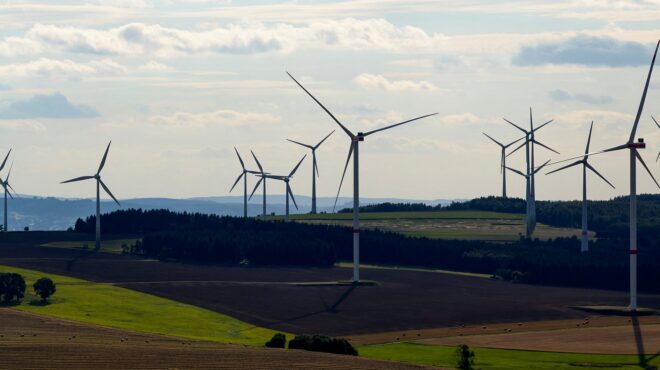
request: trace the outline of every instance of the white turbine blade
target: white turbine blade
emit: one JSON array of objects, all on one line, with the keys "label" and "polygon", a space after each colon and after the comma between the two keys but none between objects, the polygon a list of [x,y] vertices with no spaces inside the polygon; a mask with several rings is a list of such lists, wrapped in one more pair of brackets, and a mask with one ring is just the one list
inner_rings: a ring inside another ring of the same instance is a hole
[{"label": "white turbine blade", "polygon": [[243,161],[239,153],[236,148],[235,146],[234,148],[240,163],[243,170],[245,170],[245,166]]},{"label": "white turbine blade", "polygon": [[524,177],[527,178],[527,175],[520,171],[509,167],[507,165],[505,168]]},{"label": "white turbine blade", "polygon": [[335,131],[334,129],[332,132],[331,132],[324,138],[315,146],[314,145],[314,149],[319,148],[321,144],[329,138]]},{"label": "white turbine blade", "polygon": [[230,194],[232,191],[238,183],[242,177],[246,175],[246,172],[242,172],[238,177],[233,185],[230,190]]},{"label": "white turbine blade", "polygon": [[14,198],[11,192],[11,190],[10,192],[7,188],[6,191],[7,189],[7,193],[10,197],[12,199]]},{"label": "white turbine blade", "polygon": [[256,184],[253,190],[250,195],[249,200],[250,200],[258,188],[262,181],[265,181],[263,177],[262,176]]},{"label": "white turbine blade", "polygon": [[527,144],[527,141],[526,141],[520,145],[513,150],[514,151],[508,152],[510,153],[505,156],[507,157],[511,155],[523,147]]},{"label": "white turbine blade", "polygon": [[504,145],[493,138],[484,132],[481,133],[484,135],[494,142],[498,145],[502,147],[506,147]]},{"label": "white turbine blade", "polygon": [[335,210],[336,206],[341,189],[346,172],[348,166],[354,149],[353,145],[355,143],[351,142],[347,159],[343,172],[340,182],[336,198],[333,207],[333,213]]},{"label": "white turbine blade", "polygon": [[559,152],[539,142],[535,139],[531,141],[532,142],[557,154],[561,154]]},{"label": "white turbine blade", "polygon": [[569,161],[579,158],[583,158],[587,156],[597,155],[610,152],[629,148],[629,144],[625,144],[617,146],[611,148],[599,151],[582,154],[575,156],[570,157],[562,160],[551,163],[549,165],[553,165],[566,162]]},{"label": "white turbine blade", "polygon": [[508,144],[504,145],[504,147],[505,149],[519,141],[524,139],[527,137],[525,136],[524,136],[520,138],[511,142]]},{"label": "white turbine blade", "polygon": [[645,85],[638,110],[631,133],[629,138],[628,143],[633,143],[634,141],[637,128],[643,109],[649,85],[653,70],[659,46],[660,46],[660,40],[658,40],[649,70]]},{"label": "white turbine blade", "polygon": [[287,186],[287,190],[293,202],[297,210],[298,208],[298,207],[294,196],[290,186]]},{"label": "white turbine blade", "polygon": [[613,188],[615,189],[615,186],[611,183],[601,174],[592,166],[589,163],[585,162],[585,166],[595,173],[597,175],[604,181]]},{"label": "white turbine blade", "polygon": [[17,193],[13,187],[8,182],[6,183],[10,190],[11,189],[16,195]]},{"label": "white turbine blade", "polygon": [[588,134],[588,139],[585,151],[585,161],[587,158],[587,154],[589,151],[591,138],[592,136],[593,125],[593,121],[592,120],[590,127],[589,136]]},{"label": "white turbine blade", "polygon": [[574,166],[580,164],[584,163],[584,161],[583,160],[579,160],[577,161],[559,168],[554,170],[547,173],[545,174],[547,175],[563,170]]},{"label": "white turbine blade", "polygon": [[256,156],[252,150],[250,150],[251,153],[256,163],[259,168],[261,173],[263,173],[263,169],[259,161]]},{"label": "white turbine blade", "polygon": [[382,131],[402,125],[408,123],[425,118],[439,114],[437,113],[433,113],[411,119],[398,123],[394,124],[364,133],[363,136],[366,136],[365,137],[374,133]]},{"label": "white turbine blade", "polygon": [[502,119],[504,120],[510,124],[517,128],[521,131],[526,134],[529,134],[527,133],[529,132],[517,125],[505,118]]},{"label": "white turbine blade", "polygon": [[9,170],[6,178],[5,180],[8,184],[10,177],[13,166],[13,161],[11,165],[10,164],[10,168]]},{"label": "white turbine blade", "polygon": [[318,166],[317,162],[316,157],[317,156],[313,155],[313,172],[315,172],[317,177],[320,177],[319,170],[318,171]]},{"label": "white turbine blade", "polygon": [[61,182],[61,184],[74,182],[81,181],[89,179],[93,179],[96,177],[92,176],[82,176],[80,177],[79,177],[64,181]]},{"label": "white turbine blade", "polygon": [[288,141],[302,146],[310,149],[312,149],[314,148],[310,145],[304,144],[300,142],[289,139],[285,139]]},{"label": "white turbine blade", "polygon": [[117,204],[117,205],[121,206],[119,202],[111,192],[107,186],[105,185],[103,181],[99,179],[98,181],[104,190]]},{"label": "white turbine blade", "polygon": [[108,153],[111,143],[111,141],[110,141],[103,156],[102,160],[99,167],[97,171],[97,174],[101,174],[100,173],[104,166],[107,158]]},{"label": "white turbine blade", "polygon": [[536,132],[537,131],[543,127],[554,121],[555,120],[550,120],[537,127],[532,130],[532,132]]},{"label": "white turbine blade", "polygon": [[7,154],[2,163],[0,166],[0,172],[3,169],[6,164],[7,161],[12,149],[10,149]]},{"label": "white turbine blade", "polygon": [[354,138],[355,136],[352,132],[345,127],[323,104],[317,99],[301,84],[287,71],[287,75],[300,87],[330,116],[346,133],[349,137]]},{"label": "white turbine blade", "polygon": [[298,163],[293,169],[289,175],[289,177],[292,177],[295,173],[299,167],[306,157],[306,155],[304,155]]},{"label": "white turbine blade", "polygon": [[540,166],[533,170],[534,175],[535,174],[537,173],[544,167],[549,163],[550,163],[550,160],[548,160]]},{"label": "white turbine blade", "polygon": [[653,180],[658,187],[660,188],[660,185],[653,175],[641,156],[638,151],[635,150],[635,154],[637,158],[646,170]]}]

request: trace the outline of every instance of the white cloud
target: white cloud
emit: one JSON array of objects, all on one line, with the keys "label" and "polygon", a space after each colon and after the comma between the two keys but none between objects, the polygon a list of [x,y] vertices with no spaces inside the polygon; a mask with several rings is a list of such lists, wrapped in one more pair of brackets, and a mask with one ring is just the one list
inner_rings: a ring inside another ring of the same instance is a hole
[{"label": "white cloud", "polygon": [[87,63],[78,63],[68,59],[64,60],[59,60],[44,58],[24,63],[18,64],[0,65],[0,76],[4,78],[24,77],[33,78],[73,78],[100,73],[122,73],[127,71],[125,67],[111,60],[107,59],[98,60]]},{"label": "white cloud", "polygon": [[382,75],[377,75],[364,73],[355,77],[353,81],[362,88],[371,89],[380,89],[392,92],[415,91],[433,91],[439,88],[430,82],[426,81],[396,80],[390,80]]},{"label": "white cloud", "polygon": [[193,113],[187,112],[177,112],[169,116],[159,115],[149,118],[151,124],[167,127],[180,128],[202,128],[212,126],[221,126],[219,127],[275,123],[280,122],[280,118],[271,114],[254,112],[243,112],[232,110],[217,110],[212,112]]},{"label": "white cloud", "polygon": [[43,133],[47,131],[46,126],[41,123],[37,121],[31,120],[12,120],[4,121],[0,120],[0,127],[4,130],[9,130],[25,132],[34,133]]},{"label": "white cloud", "polygon": [[172,70],[172,68],[164,64],[155,61],[151,61],[137,68],[141,71],[152,72],[161,72],[168,71]]}]

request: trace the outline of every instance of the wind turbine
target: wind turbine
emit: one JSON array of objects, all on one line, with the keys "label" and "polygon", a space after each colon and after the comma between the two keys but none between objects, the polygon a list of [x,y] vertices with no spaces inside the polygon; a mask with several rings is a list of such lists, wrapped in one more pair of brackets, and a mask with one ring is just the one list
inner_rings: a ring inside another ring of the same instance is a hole
[{"label": "wind turbine", "polygon": [[[7,194],[13,199],[13,197],[7,188],[14,190],[9,183],[9,179],[11,172],[12,167],[13,169],[13,164],[12,164],[6,178],[4,182],[0,179],[0,183],[4,189],[4,224],[3,231],[8,232],[8,214],[7,209],[8,205]],[[3,169],[6,163],[11,152],[11,148],[0,166],[0,171]]]},{"label": "wind turbine", "polygon": [[[658,128],[660,129],[660,125],[652,115],[651,117],[655,123]],[[656,161],[657,163],[660,158],[660,151],[659,151],[657,157],[656,156]]]},{"label": "wind turbine", "polygon": [[101,244],[100,233],[100,187],[102,187],[107,194],[117,203],[117,205],[121,206],[118,201],[101,179],[100,173],[104,167],[107,157],[111,142],[110,141],[103,156],[99,167],[95,175],[87,176],[83,176],[75,178],[61,182],[62,183],[68,183],[92,179],[96,180],[96,234],[95,247],[97,250],[100,249]]},{"label": "wind turbine", "polygon": [[500,171],[502,174],[502,197],[507,199],[506,188],[506,171],[502,170],[506,167],[506,155],[505,153],[507,148],[519,141],[523,139],[524,137],[518,139],[505,145],[496,140],[484,132],[481,133],[497,144],[501,148],[501,152]]},{"label": "wind turbine", "polygon": [[543,144],[535,139],[534,133],[554,120],[550,120],[535,128],[534,129],[533,121],[532,110],[530,106],[530,130],[526,130],[503,117],[504,120],[518,129],[525,134],[525,141],[511,152],[508,154],[511,155],[521,148],[525,146],[526,160],[526,173],[530,176],[526,176],[526,216],[526,224],[527,222],[526,236],[531,237],[536,225],[535,183],[534,158],[534,143],[558,154],[560,153]]},{"label": "wind turbine", "polygon": [[264,178],[268,178],[282,181],[286,184],[285,193],[286,200],[285,215],[285,220],[286,222],[290,221],[289,216],[289,195],[293,201],[295,207],[298,209],[297,203],[296,202],[292,191],[289,182],[291,178],[295,173],[303,161],[307,157],[304,155],[301,159],[289,174],[289,175],[284,176],[268,174],[263,174]]},{"label": "wind turbine", "polygon": [[[657,186],[660,188],[660,186],[638,151],[640,149],[644,149],[646,145],[643,138],[639,138],[635,143],[636,130],[643,110],[648,89],[660,43],[660,39],[656,46],[643,91],[634,123],[629,137],[626,143],[608,149],[588,154],[592,155],[616,151],[625,149],[629,149],[630,177],[630,194],[629,198],[630,202],[630,249],[629,253],[630,257],[630,299],[629,310],[633,312],[637,310],[637,208],[636,185],[636,165],[638,160],[649,174]],[[571,160],[580,157],[573,157],[554,163],[559,163]]]},{"label": "wind turbine", "polygon": [[302,146],[308,148],[312,150],[312,156],[313,160],[312,169],[312,207],[311,214],[317,214],[316,197],[316,178],[319,174],[317,162],[316,157],[316,149],[318,149],[323,142],[335,132],[334,130],[324,138],[317,144],[313,146],[289,139],[286,139],[291,142]]},{"label": "wind turbine", "polygon": [[[525,178],[525,179],[529,181],[529,179],[537,173],[551,161],[549,160],[548,160],[540,166],[538,168],[534,169],[529,173],[523,173],[523,172],[513,168],[506,166],[505,169],[507,169]],[[531,188],[527,187],[527,192],[529,192]],[[530,198],[529,194],[527,194],[527,198]]]},{"label": "wind turbine", "polygon": [[266,175],[269,173],[264,172],[262,166],[253,151],[251,149],[251,153],[260,171],[251,172],[260,178],[256,184],[251,194],[250,195],[249,199],[251,199],[260,184],[263,183],[263,215],[264,219],[267,215],[266,184]]},{"label": "wind turbine", "polygon": [[335,201],[335,208],[347,168],[352,155],[354,154],[353,161],[353,174],[354,178],[353,191],[353,283],[356,284],[360,282],[359,273],[359,234],[360,232],[359,223],[359,144],[369,135],[424,118],[435,115],[438,113],[429,114],[366,132],[365,133],[359,132],[356,135],[349,130],[318,100],[290,74],[287,72],[290,78],[301,88],[331,117],[348,136],[351,142],[347,159],[339,186],[337,197]]},{"label": "wind turbine", "polygon": [[581,252],[585,252],[588,251],[588,242],[587,207],[587,169],[592,171],[613,188],[616,188],[611,183],[592,166],[588,162],[590,142],[591,140],[593,125],[593,120],[591,124],[587,144],[583,158],[574,162],[547,173],[546,175],[553,173],[578,165],[582,164],[582,183],[583,187],[582,212],[582,223],[581,246]]},{"label": "wind turbine", "polygon": [[247,173],[256,174],[260,174],[260,172],[248,170],[246,169],[243,161],[239,153],[235,147],[234,148],[242,168],[242,171],[231,188],[230,192],[233,190],[240,180],[243,177],[244,197],[243,195],[244,201],[244,218],[248,218],[248,213],[247,204],[248,200],[247,189]]}]

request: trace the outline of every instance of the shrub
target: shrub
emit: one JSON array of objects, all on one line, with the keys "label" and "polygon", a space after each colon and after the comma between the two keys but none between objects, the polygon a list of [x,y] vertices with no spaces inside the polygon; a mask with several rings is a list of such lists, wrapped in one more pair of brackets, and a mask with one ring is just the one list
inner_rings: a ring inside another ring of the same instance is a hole
[{"label": "shrub", "polygon": [[48,298],[53,295],[56,291],[56,287],[54,282],[50,278],[46,277],[42,277],[33,284],[33,287],[36,294],[40,296],[43,302],[47,302]]},{"label": "shrub", "polygon": [[24,296],[26,286],[24,278],[20,274],[14,273],[0,273],[0,296],[3,304],[10,304],[19,303]]},{"label": "shrub", "polygon": [[456,365],[458,369],[465,370],[469,370],[473,369],[475,353],[470,350],[469,346],[465,344],[457,345],[456,352]]},{"label": "shrub", "polygon": [[354,348],[346,339],[340,338],[335,338],[319,335],[299,335],[289,342],[288,349],[300,349],[309,351],[324,352],[338,354],[358,356],[358,352]]},{"label": "shrub", "polygon": [[284,334],[280,333],[276,333],[269,341],[265,343],[265,346],[271,348],[285,348],[286,342],[286,337]]}]

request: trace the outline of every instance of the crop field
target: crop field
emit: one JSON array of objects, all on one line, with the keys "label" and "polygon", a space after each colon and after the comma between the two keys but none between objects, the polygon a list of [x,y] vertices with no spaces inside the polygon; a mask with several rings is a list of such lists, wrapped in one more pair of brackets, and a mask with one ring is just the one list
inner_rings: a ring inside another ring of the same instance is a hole
[{"label": "crop field", "polygon": [[[43,245],[47,247],[73,249],[83,251],[87,251],[95,248],[95,240],[82,240],[80,241],[58,241],[46,243]],[[132,238],[128,239],[120,239],[104,240],[102,241],[100,251],[102,252],[120,254],[123,250],[123,246],[129,247],[135,244],[138,238]]]},{"label": "crop field", "polygon": [[[364,213],[360,214],[361,227],[367,229],[378,229],[396,232],[411,236],[446,239],[457,239],[499,241],[511,241],[516,240],[525,233],[524,215],[483,211],[435,211],[433,212],[398,212]],[[352,213],[342,213],[340,214],[293,215],[292,219],[301,222],[315,224],[328,224],[346,226],[352,226]],[[534,236],[544,240],[559,237],[581,236],[581,230],[568,228],[558,228],[538,223]],[[281,219],[281,217],[272,217],[269,219]]]},{"label": "crop field", "polygon": [[63,320],[5,308],[0,310],[0,349],[3,369],[143,369],[186,368],[209,369],[235,369],[239,368],[262,369],[303,369],[318,368],[344,370],[355,369],[373,370],[382,369],[421,369],[426,367],[417,365],[373,360],[365,358],[300,351],[259,348],[222,344],[121,330]]}]

